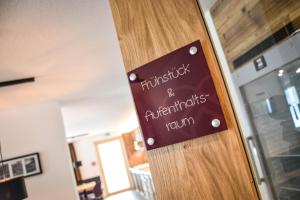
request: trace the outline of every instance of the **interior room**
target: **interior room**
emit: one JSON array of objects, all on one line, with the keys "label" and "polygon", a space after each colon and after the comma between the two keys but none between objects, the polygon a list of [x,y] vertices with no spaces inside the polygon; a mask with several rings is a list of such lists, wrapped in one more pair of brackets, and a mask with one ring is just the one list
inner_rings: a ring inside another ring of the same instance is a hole
[{"label": "interior room", "polygon": [[0,0],[0,200],[222,200],[300,200],[300,0],[79,0]]}]

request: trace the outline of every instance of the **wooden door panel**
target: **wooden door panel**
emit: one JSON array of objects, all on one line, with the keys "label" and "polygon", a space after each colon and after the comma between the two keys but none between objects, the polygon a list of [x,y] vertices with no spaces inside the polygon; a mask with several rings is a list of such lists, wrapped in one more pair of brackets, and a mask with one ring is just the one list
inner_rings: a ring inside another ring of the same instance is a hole
[{"label": "wooden door panel", "polygon": [[196,1],[192,0],[110,0],[113,15],[117,31],[125,66],[127,72],[171,52],[196,40],[200,40],[204,51],[228,126],[228,130],[193,140],[149,151],[148,156],[151,170],[157,195],[157,199],[168,200],[189,200],[210,199],[215,200],[222,199],[226,199],[230,200],[235,199],[252,200],[258,198],[251,172],[232,108],[216,58],[201,15]]},{"label": "wooden door panel", "polygon": [[221,0],[217,0],[211,9],[211,13],[223,48],[232,71],[234,70],[233,65],[233,61],[261,42],[284,26],[300,16],[300,1],[286,0],[285,1],[279,0],[229,0],[225,1]]}]

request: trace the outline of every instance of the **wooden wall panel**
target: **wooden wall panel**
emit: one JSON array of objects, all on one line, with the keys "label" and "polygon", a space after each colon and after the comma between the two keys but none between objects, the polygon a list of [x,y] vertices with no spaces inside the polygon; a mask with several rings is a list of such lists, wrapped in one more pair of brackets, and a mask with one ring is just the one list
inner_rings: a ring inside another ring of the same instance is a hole
[{"label": "wooden wall panel", "polygon": [[196,0],[110,0],[111,6],[120,44],[126,71],[129,71],[190,43],[196,40],[200,40],[202,44],[217,91],[228,126],[228,130],[215,134],[178,144],[169,146],[147,152],[156,191],[158,200],[220,200],[231,200],[235,199],[252,200],[258,198],[256,190],[240,135],[238,130],[237,125],[224,83],[202,18]]},{"label": "wooden wall panel", "polygon": [[[135,166],[143,164],[148,163],[147,155],[146,153],[145,146],[143,149],[136,151],[134,145],[134,138],[136,134],[140,134],[138,129],[135,130],[131,132],[122,134],[122,136],[124,143],[125,148],[128,160],[129,166],[130,167],[135,167]],[[144,142],[143,145],[144,147]]]},{"label": "wooden wall panel", "polygon": [[232,61],[240,56],[271,35],[276,31],[290,22],[300,16],[300,0],[218,0],[211,9],[211,13],[219,36],[227,58],[231,67],[232,67]]}]

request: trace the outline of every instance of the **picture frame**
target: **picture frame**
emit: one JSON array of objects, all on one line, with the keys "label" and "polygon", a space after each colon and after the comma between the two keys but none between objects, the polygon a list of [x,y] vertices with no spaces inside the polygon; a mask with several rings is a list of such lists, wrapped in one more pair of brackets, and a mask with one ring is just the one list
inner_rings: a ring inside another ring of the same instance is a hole
[{"label": "picture frame", "polygon": [[37,175],[42,174],[42,169],[41,164],[40,157],[39,153],[31,153],[33,154],[29,154],[9,159],[4,160],[0,162],[0,180],[3,179],[7,179],[16,178],[22,176],[25,178]]}]

